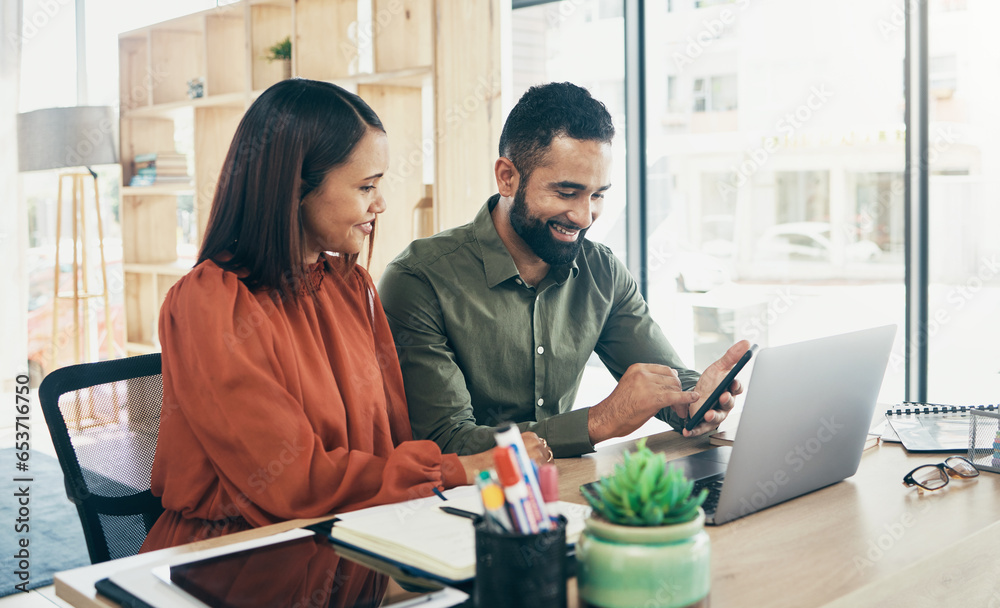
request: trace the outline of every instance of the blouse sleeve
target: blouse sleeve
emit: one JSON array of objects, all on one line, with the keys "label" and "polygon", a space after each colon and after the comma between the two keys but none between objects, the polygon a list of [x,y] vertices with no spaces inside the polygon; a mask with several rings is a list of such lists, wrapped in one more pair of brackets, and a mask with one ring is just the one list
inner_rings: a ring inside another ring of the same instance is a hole
[{"label": "blouse sleeve", "polygon": [[[316,516],[429,495],[435,486],[449,487],[465,482],[464,469],[456,457],[443,457],[434,442],[405,441],[381,455],[350,448],[345,431],[340,441],[319,435],[290,387],[294,387],[296,361],[281,344],[287,340],[268,317],[281,314],[269,298],[256,298],[233,273],[202,264],[171,289],[161,310],[160,324],[163,364],[164,399],[157,464],[154,468],[154,492],[162,494],[165,508],[181,511],[184,516],[215,520],[239,515],[255,526],[292,518]],[[341,398],[335,387],[329,399]]]}]

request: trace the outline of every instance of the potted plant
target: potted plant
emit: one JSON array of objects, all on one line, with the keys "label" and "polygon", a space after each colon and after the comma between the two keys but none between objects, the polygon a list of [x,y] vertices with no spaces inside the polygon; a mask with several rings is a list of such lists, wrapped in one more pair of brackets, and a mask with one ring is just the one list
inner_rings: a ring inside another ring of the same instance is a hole
[{"label": "potted plant", "polygon": [[291,78],[291,44],[290,35],[285,38],[268,49],[269,54],[265,57],[269,62],[278,61],[283,61],[283,79],[287,79]]},{"label": "potted plant", "polygon": [[624,462],[616,466],[615,472],[581,491],[594,510],[577,545],[579,595],[587,604],[608,608],[643,606],[656,606],[665,608],[707,605],[710,582],[710,540],[704,529],[704,511],[700,508],[708,492],[704,490],[692,497],[693,484],[673,465],[667,466],[665,456],[648,449],[644,439],[638,442],[636,452],[624,454]]}]

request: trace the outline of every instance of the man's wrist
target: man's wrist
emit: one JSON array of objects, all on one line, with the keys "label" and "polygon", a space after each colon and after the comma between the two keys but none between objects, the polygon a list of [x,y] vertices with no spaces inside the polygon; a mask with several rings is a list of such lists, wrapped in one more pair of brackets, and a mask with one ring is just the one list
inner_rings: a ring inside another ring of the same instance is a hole
[{"label": "man's wrist", "polygon": [[596,405],[588,408],[588,413],[587,426],[589,438],[592,446],[609,438],[605,436],[605,433],[603,429],[604,425],[599,410],[601,404]]}]

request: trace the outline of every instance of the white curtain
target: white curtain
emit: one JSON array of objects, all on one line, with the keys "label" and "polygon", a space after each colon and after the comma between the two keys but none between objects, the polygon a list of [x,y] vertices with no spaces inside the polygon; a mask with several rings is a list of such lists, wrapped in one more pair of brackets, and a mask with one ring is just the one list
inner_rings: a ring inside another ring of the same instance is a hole
[{"label": "white curtain", "polygon": [[0,381],[4,393],[13,392],[16,374],[27,373],[27,315],[28,297],[26,264],[26,253],[28,237],[27,207],[21,196],[17,154],[17,117],[19,98],[22,20],[22,0],[4,0],[0,5],[0,233],[0,300],[0,329],[3,341],[0,351]]}]

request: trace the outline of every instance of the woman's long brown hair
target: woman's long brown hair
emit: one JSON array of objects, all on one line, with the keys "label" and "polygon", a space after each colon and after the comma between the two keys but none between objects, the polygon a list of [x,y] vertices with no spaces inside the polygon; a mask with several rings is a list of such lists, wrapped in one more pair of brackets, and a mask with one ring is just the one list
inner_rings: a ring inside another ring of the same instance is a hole
[{"label": "woman's long brown hair", "polygon": [[[302,200],[320,185],[328,172],[346,161],[367,130],[372,128],[385,131],[376,113],[359,97],[334,84],[302,79],[290,79],[271,86],[254,101],[240,122],[221,171],[198,261],[213,260],[225,269],[240,271],[245,284],[252,290],[269,289],[282,296],[295,296],[299,285],[309,285],[302,262],[304,249],[300,210]],[[358,254],[341,256],[348,270],[357,262]],[[374,231],[368,241],[368,258],[370,262]]]}]

